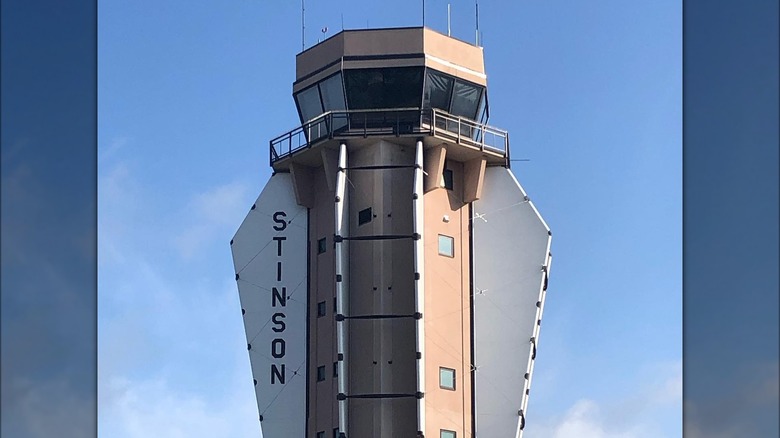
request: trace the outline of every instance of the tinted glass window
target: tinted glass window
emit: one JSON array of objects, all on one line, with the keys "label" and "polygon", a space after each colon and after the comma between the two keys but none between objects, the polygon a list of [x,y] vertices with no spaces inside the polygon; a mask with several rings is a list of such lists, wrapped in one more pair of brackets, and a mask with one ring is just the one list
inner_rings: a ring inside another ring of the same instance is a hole
[{"label": "tinted glass window", "polygon": [[325,366],[318,366],[317,371],[317,381],[324,381],[326,376],[325,371]]},{"label": "tinted glass window", "polygon": [[346,109],[344,93],[341,74],[339,73],[326,79],[319,84],[323,102],[324,111],[342,110]]},{"label": "tinted glass window", "polygon": [[421,104],[423,67],[401,67],[399,68],[365,69],[345,70],[345,84],[349,110],[362,109],[407,108],[418,108]]},{"label": "tinted glass window", "polygon": [[358,225],[362,225],[366,223],[371,222],[372,218],[372,210],[369,206],[369,208],[364,209],[359,212],[358,221]]},{"label": "tinted glass window", "polygon": [[296,99],[301,112],[302,124],[320,115],[324,112],[323,110],[317,85],[315,85],[300,92],[296,95]]},{"label": "tinted glass window", "polygon": [[444,169],[442,177],[442,186],[447,189],[449,190],[453,190],[454,184],[454,175],[452,170],[448,169]]},{"label": "tinted glass window", "polygon": [[445,111],[449,111],[449,106],[453,83],[453,78],[433,71],[429,70],[426,76],[426,83],[423,101],[423,108],[437,108]]},{"label": "tinted glass window", "polygon": [[475,119],[482,92],[482,87],[456,80],[455,83],[450,113],[454,115]]}]

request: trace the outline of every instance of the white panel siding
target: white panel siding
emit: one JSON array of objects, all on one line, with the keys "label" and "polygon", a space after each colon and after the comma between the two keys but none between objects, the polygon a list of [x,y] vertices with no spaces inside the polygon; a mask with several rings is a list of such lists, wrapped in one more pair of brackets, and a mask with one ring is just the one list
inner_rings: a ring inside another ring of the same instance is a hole
[{"label": "white panel siding", "polygon": [[[307,209],[296,204],[290,174],[279,173],[271,177],[234,237],[231,245],[245,327],[253,376],[257,383],[255,389],[264,438],[305,437],[306,413],[306,366],[307,236]],[[283,376],[284,383],[273,373],[274,369]],[[287,301],[278,299],[285,290]],[[275,287],[279,294],[274,302],[273,291]]]},{"label": "white panel siding", "polygon": [[473,203],[474,322],[475,408],[476,437],[512,438],[522,436],[520,409],[525,411],[532,367],[533,346],[531,338],[538,337],[537,321],[541,316],[545,267],[549,259],[550,234],[547,226],[509,170],[502,167],[490,167],[486,172],[482,197]]}]

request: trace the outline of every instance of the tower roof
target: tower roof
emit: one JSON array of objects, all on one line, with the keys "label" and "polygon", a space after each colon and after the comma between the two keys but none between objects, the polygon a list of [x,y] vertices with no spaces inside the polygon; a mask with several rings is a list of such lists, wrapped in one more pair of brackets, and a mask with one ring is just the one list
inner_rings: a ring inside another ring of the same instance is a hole
[{"label": "tower roof", "polygon": [[322,42],[296,55],[296,79],[293,85],[293,93],[297,92],[341,70],[354,69],[412,67],[427,67],[481,86],[486,86],[483,52],[483,48],[445,35],[425,27],[348,30],[341,31]]}]

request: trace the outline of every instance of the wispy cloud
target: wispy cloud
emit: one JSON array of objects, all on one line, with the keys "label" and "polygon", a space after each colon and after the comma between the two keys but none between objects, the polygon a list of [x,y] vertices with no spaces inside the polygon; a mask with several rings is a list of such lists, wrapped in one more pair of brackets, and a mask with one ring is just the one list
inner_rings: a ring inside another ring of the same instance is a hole
[{"label": "wispy cloud", "polygon": [[[181,200],[160,200],[152,183],[138,180],[131,164],[118,155],[104,162],[100,176],[99,251],[100,255],[98,400],[100,436],[127,438],[152,436],[181,437],[258,436],[259,426],[237,290],[231,274],[228,240],[246,210],[248,193],[246,185],[239,182],[227,182],[186,196]],[[213,250],[216,244],[222,245],[224,256]]]},{"label": "wispy cloud", "polygon": [[165,379],[133,380],[114,378],[105,383],[103,390],[110,393],[110,403],[103,405],[100,414],[103,419],[99,426],[99,436],[108,436],[118,438],[143,438],[155,436],[170,438],[217,437],[243,437],[258,436],[260,427],[255,407],[251,404],[247,404],[244,397],[235,396],[217,402],[201,394],[188,393],[171,387]]},{"label": "wispy cloud", "polygon": [[530,417],[525,436],[529,437],[572,438],[638,438],[679,437],[682,431],[664,431],[661,425],[668,422],[660,416],[676,415],[681,419],[682,399],[682,367],[680,362],[659,364],[654,367],[658,373],[659,378],[617,400],[598,400],[583,398],[576,401],[560,416],[544,418]]}]

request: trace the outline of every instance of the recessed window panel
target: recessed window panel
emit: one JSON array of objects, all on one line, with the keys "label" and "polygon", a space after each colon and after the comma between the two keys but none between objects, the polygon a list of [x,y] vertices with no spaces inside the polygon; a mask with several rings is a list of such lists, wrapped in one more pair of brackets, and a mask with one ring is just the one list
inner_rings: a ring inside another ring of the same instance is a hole
[{"label": "recessed window panel", "polygon": [[364,109],[419,108],[421,104],[423,67],[399,67],[393,68],[355,69],[344,71],[344,78],[348,106],[349,110]]},{"label": "recessed window panel", "polygon": [[452,170],[450,169],[444,169],[442,176],[442,187],[443,187],[449,190],[453,190],[454,184],[454,174]]},{"label": "recessed window panel", "polygon": [[373,214],[372,213],[372,208],[369,207],[360,211],[358,215],[358,225],[362,225],[364,224],[372,221]]},{"label": "recessed window panel", "polygon": [[315,118],[323,113],[323,108],[319,93],[318,86],[314,85],[296,94],[296,99],[301,113],[302,123],[305,123]]},{"label": "recessed window panel", "polygon": [[441,430],[440,433],[440,438],[456,438],[456,433],[455,431],[445,430]]},{"label": "recessed window panel", "polygon": [[338,377],[338,362],[334,362],[333,365],[333,376],[334,378]]},{"label": "recessed window panel", "polygon": [[324,381],[326,377],[325,369],[325,366],[318,366],[317,371],[317,382]]},{"label": "recessed window panel", "polygon": [[326,302],[324,301],[322,301],[318,303],[317,308],[317,315],[318,317],[322,317],[326,315]]},{"label": "recessed window panel", "polygon": [[452,237],[440,234],[438,237],[438,246],[439,254],[450,257],[454,257],[454,240]]},{"label": "recessed window panel", "polygon": [[426,75],[426,82],[423,100],[423,107],[440,109],[448,112],[450,100],[452,92],[453,82],[453,78],[429,69]]},{"label": "recessed window panel", "polygon": [[317,241],[317,250],[318,254],[322,254],[322,253],[326,252],[326,238],[322,238]]},{"label": "recessed window panel", "polygon": [[457,116],[466,117],[473,120],[476,119],[477,112],[483,88],[475,85],[458,80],[455,81],[450,113]]},{"label": "recessed window panel", "polygon": [[455,390],[455,370],[450,368],[440,367],[440,386],[442,389]]}]

